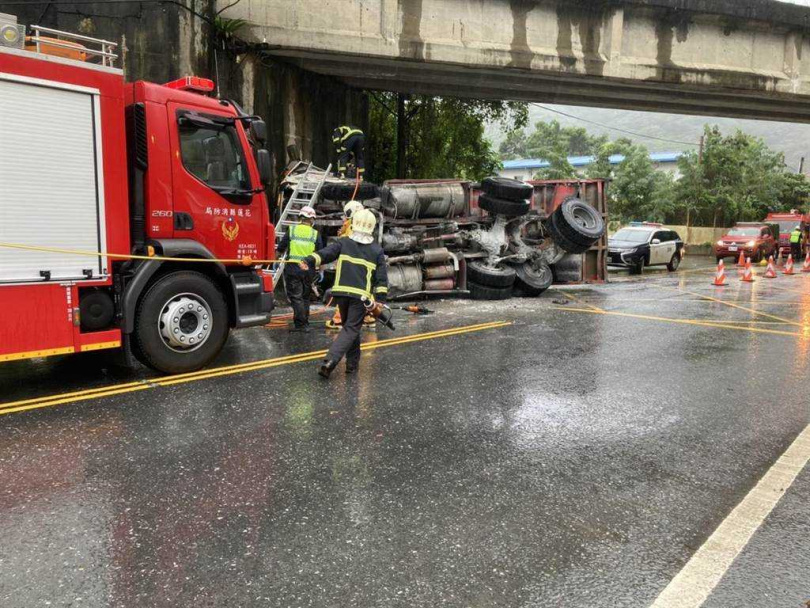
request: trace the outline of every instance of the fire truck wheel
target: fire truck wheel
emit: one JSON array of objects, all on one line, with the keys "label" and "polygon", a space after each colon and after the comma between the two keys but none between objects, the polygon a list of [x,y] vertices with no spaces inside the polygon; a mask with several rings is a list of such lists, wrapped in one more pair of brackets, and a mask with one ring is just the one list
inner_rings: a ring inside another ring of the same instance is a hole
[{"label": "fire truck wheel", "polygon": [[516,201],[497,198],[482,193],[479,197],[479,207],[484,210],[492,214],[498,214],[511,217],[516,217],[524,215],[528,213],[530,209],[530,205],[528,201]]},{"label": "fire truck wheel", "polygon": [[500,288],[479,285],[468,281],[467,286],[470,292],[470,297],[474,300],[501,300],[510,298],[512,294],[512,287]]},{"label": "fire truck wheel", "polygon": [[201,273],[190,271],[178,271],[163,276],[150,287],[140,302],[136,314],[134,335],[137,346],[134,350],[145,365],[165,373],[182,373],[196,370],[205,366],[219,353],[229,333],[228,311],[224,296],[211,279]]},{"label": "fire truck wheel", "polygon": [[553,279],[553,274],[549,265],[543,262],[532,264],[527,262],[516,267],[516,278],[515,287],[521,290],[525,296],[534,297],[538,296],[545,291],[552,285]]},{"label": "fire truck wheel", "polygon": [[529,185],[517,180],[501,177],[487,177],[481,183],[482,190],[488,195],[494,197],[512,201],[523,202],[532,196],[532,187]]},{"label": "fire truck wheel", "polygon": [[[369,182],[361,182],[358,187],[355,181],[350,181],[339,183],[325,183],[321,189],[321,194],[325,199],[339,201],[349,201],[354,194],[354,200],[362,201],[375,198],[379,196],[379,189],[377,185]],[[355,188],[358,189],[355,195]]]},{"label": "fire truck wheel", "polygon": [[515,281],[516,274],[514,268],[507,266],[495,266],[497,267],[486,266],[483,262],[476,260],[469,260],[467,263],[467,275],[469,280],[481,286],[500,288],[508,288],[512,286]]}]

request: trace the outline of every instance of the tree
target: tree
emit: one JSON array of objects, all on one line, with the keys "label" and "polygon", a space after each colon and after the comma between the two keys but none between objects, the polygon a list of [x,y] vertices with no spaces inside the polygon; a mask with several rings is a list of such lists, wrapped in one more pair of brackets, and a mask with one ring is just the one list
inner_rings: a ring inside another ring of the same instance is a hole
[{"label": "tree", "polygon": [[663,219],[668,210],[665,204],[672,200],[670,196],[665,202],[657,202],[656,195],[662,186],[661,174],[657,173],[650,159],[648,149],[642,145],[631,145],[625,151],[625,158],[615,169],[611,192],[612,199],[611,212],[613,218],[625,221],[638,219],[655,221],[659,219]]},{"label": "tree", "polygon": [[804,174],[785,173],[783,179],[782,187],[779,197],[781,210],[798,209],[806,209],[810,201],[810,183]]},{"label": "tree", "polygon": [[[477,180],[497,172],[500,167],[500,159],[484,135],[485,124],[498,121],[509,131],[524,128],[528,117],[526,103],[412,95],[404,100],[405,165],[405,177],[432,179],[453,177]],[[397,148],[397,93],[372,93],[370,97],[368,150],[369,156],[368,178],[378,183],[396,176]]]},{"label": "tree", "polygon": [[693,214],[695,225],[725,226],[737,221],[760,221],[768,212],[782,210],[790,207],[790,201],[802,200],[808,191],[806,180],[787,173],[782,154],[771,151],[762,140],[738,131],[734,135],[724,136],[717,127],[711,127],[707,125],[704,130],[704,149],[702,158],[695,152],[684,154],[679,160],[679,167],[682,177],[676,185],[676,205],[682,213]]},{"label": "tree", "polygon": [[595,154],[600,146],[608,142],[607,136],[591,136],[586,129],[579,127],[562,127],[556,119],[548,122],[541,121],[536,123],[534,131],[528,135],[523,130],[509,133],[504,141],[500,144],[499,152],[503,161],[515,158],[541,158],[547,160],[549,155],[562,153],[566,156],[586,156]]}]

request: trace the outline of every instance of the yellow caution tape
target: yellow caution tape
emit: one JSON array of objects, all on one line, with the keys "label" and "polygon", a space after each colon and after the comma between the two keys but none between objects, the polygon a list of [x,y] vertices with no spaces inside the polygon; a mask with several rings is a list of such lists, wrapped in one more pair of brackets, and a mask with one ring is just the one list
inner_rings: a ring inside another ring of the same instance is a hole
[{"label": "yellow caution tape", "polygon": [[297,263],[293,260],[255,260],[248,256],[237,259],[196,258],[169,257],[153,255],[120,254],[112,253],[105,253],[81,250],[46,247],[0,242],[0,247],[23,250],[97,257],[105,257],[122,260],[149,260],[185,262],[239,264],[246,266],[259,265]]}]

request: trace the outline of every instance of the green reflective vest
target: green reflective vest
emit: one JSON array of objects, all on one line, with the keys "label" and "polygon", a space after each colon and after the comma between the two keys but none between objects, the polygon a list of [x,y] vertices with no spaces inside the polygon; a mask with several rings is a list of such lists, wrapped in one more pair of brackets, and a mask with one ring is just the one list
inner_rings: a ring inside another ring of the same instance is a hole
[{"label": "green reflective vest", "polygon": [[317,232],[313,227],[303,224],[297,224],[290,229],[289,259],[294,260],[302,260],[314,253],[317,239]]},{"label": "green reflective vest", "polygon": [[790,243],[800,243],[802,234],[800,230],[795,230],[791,232],[790,237]]}]

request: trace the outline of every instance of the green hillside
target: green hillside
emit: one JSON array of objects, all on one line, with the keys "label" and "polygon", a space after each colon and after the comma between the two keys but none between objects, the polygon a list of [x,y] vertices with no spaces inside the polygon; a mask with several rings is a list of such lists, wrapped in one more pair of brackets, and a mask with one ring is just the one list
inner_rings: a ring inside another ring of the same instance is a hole
[{"label": "green hillside", "polygon": [[[594,134],[607,134],[610,138],[627,137],[648,147],[650,151],[656,152],[695,149],[705,123],[718,125],[724,133],[732,133],[738,129],[754,136],[763,138],[769,147],[784,154],[788,166],[798,171],[801,156],[806,156],[805,171],[810,163],[810,125],[805,124],[733,119],[704,116],[695,116],[543,104],[547,107],[591,122],[669,141],[636,136],[570,118],[534,105],[530,106],[530,118],[529,129],[533,130],[534,122],[556,119],[561,125],[584,127]],[[487,135],[497,147],[504,138],[500,125],[489,125]]]}]

